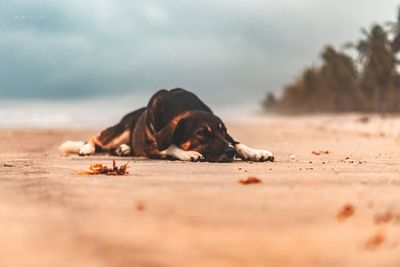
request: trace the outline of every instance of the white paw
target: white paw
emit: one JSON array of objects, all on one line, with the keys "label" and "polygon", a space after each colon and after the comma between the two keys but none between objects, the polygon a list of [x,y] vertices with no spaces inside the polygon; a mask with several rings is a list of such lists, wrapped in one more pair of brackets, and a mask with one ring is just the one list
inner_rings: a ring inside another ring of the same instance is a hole
[{"label": "white paw", "polygon": [[121,144],[115,151],[115,153],[119,156],[129,156],[131,154],[131,150],[130,146],[129,146],[125,144]]},{"label": "white paw", "polygon": [[274,159],[273,154],[269,151],[267,150],[263,150],[253,149],[252,153],[248,154],[248,159],[252,161],[273,161]]},{"label": "white paw", "polygon": [[181,150],[176,156],[176,158],[181,160],[184,161],[199,161],[203,159],[204,159],[202,155],[202,154],[199,153],[195,151],[185,151]]},{"label": "white paw", "polygon": [[267,150],[253,149],[247,146],[242,144],[237,144],[239,145],[236,145],[237,154],[240,158],[244,160],[257,161],[274,161],[274,157],[272,153],[271,152]]},{"label": "white paw", "polygon": [[186,151],[174,145],[170,145],[167,149],[161,152],[159,152],[166,156],[170,156],[176,159],[184,161],[199,161],[205,158],[199,153],[195,151]]},{"label": "white paw", "polygon": [[95,146],[91,144],[88,143],[80,147],[79,151],[79,155],[84,156],[88,155],[92,155],[95,154]]},{"label": "white paw", "polygon": [[60,152],[64,154],[74,154],[78,153],[80,149],[85,143],[80,141],[65,141],[59,148]]}]

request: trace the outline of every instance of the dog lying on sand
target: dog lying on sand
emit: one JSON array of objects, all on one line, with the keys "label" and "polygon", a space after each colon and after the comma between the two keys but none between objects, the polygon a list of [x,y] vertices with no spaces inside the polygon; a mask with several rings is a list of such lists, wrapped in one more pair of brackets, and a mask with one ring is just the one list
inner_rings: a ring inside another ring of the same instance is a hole
[{"label": "dog lying on sand", "polygon": [[229,135],[224,124],[195,94],[180,88],[169,90],[161,90],[154,94],[148,102],[147,107],[141,108],[128,114],[117,124],[103,131],[98,135],[91,138],[86,142],[67,141],[59,147],[62,153],[76,153],[83,156],[92,155],[98,152],[105,152],[121,156],[143,156],[154,159],[166,159],[170,158],[185,161],[231,162],[237,157],[243,160],[254,161],[273,161],[274,157],[272,153],[266,150],[254,149],[238,142]]}]

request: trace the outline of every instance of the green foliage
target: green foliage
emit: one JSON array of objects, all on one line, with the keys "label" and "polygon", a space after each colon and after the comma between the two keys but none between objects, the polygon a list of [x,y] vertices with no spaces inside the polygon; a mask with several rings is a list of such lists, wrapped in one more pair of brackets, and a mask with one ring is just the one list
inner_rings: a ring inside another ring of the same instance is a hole
[{"label": "green foliage", "polygon": [[323,63],[319,66],[314,66],[306,68],[298,79],[284,88],[282,96],[278,99],[269,93],[262,106],[268,111],[276,111],[286,113],[346,112],[400,112],[400,76],[397,71],[398,63],[395,57],[400,50],[400,9],[399,18],[396,22],[387,23],[388,28],[378,24],[373,24],[369,30],[362,29],[362,38],[355,43],[345,43],[346,48],[354,49],[359,54],[356,61],[343,51],[338,51],[330,46],[326,46],[320,56]]}]

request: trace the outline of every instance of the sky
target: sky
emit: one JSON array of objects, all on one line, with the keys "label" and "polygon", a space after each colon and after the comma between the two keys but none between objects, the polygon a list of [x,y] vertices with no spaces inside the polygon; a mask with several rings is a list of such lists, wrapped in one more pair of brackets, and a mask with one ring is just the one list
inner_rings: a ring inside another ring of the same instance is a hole
[{"label": "sky", "polygon": [[120,97],[149,96],[160,88],[182,87],[193,91],[206,101],[215,104],[258,103],[267,92],[278,92],[287,84],[297,77],[304,67],[317,62],[322,47],[328,43],[337,46],[360,37],[360,28],[370,26],[372,22],[383,22],[395,19],[399,2],[390,0],[381,1],[371,0],[284,0],[280,1],[264,0],[183,0],[165,1],[143,0],[71,0],[67,1],[45,0],[1,0],[0,5],[0,97],[3,101],[20,100],[61,101],[65,100]]}]

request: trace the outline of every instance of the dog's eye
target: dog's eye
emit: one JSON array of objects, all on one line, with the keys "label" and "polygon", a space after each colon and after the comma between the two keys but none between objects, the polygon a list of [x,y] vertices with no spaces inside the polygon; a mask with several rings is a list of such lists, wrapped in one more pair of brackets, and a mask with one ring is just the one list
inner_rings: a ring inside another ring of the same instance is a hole
[{"label": "dog's eye", "polygon": [[208,137],[210,134],[209,130],[206,128],[204,128],[196,132],[196,135],[200,137]]},{"label": "dog's eye", "polygon": [[224,133],[226,130],[225,126],[221,123],[220,122],[219,127]]}]

